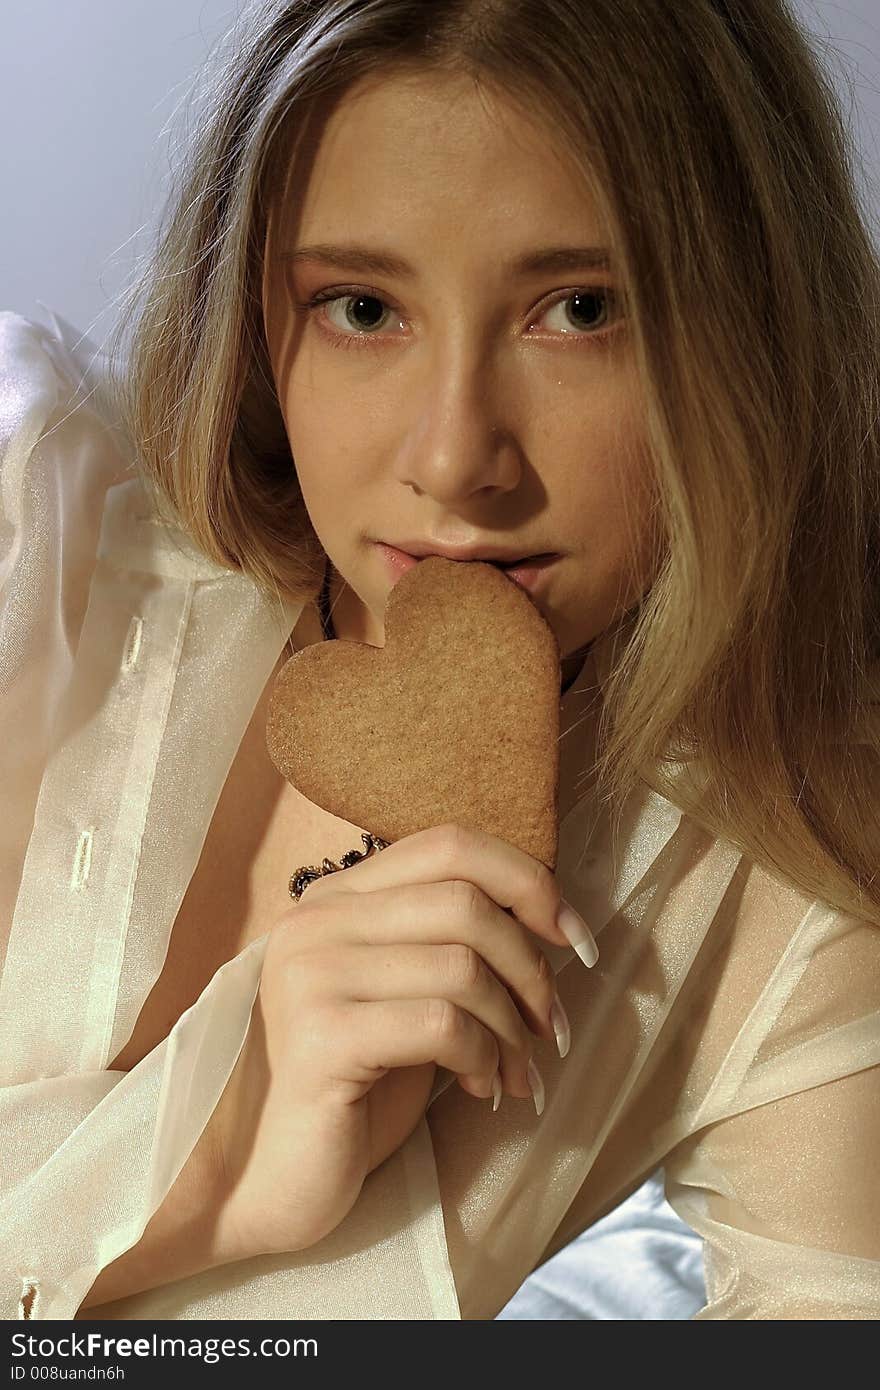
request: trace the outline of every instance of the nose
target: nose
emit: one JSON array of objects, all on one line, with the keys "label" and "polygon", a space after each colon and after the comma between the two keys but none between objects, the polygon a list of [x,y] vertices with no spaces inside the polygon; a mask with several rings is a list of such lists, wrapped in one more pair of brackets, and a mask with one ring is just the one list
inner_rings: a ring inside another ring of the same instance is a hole
[{"label": "nose", "polygon": [[451,508],[478,494],[505,494],[518,488],[523,474],[524,461],[510,411],[510,395],[499,384],[484,356],[471,353],[442,369],[436,362],[429,368],[408,409],[411,425],[400,445],[395,470],[401,482]]}]

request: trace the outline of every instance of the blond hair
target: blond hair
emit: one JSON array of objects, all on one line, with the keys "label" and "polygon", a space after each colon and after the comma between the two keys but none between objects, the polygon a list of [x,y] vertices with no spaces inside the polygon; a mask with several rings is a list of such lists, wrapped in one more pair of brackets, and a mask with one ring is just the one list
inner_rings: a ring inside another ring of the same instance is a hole
[{"label": "blond hair", "polygon": [[880,658],[878,364],[880,357],[880,263],[854,188],[855,149],[828,78],[785,0],[625,0],[299,0],[253,6],[234,27],[224,64],[208,73],[205,100],[153,253],[118,324],[119,341],[143,298],[116,385],[139,464],[175,518],[211,558],[248,575],[263,589],[311,599],[319,588],[325,558],[303,504],[268,360],[261,303],[264,246],[272,200],[313,100],[396,68],[446,70],[497,86],[546,116],[578,160],[612,238],[644,400],[658,523],[655,577],[640,602],[606,635],[614,655],[603,697],[597,785],[616,813],[641,779],[773,873],[836,907],[880,926],[880,837],[875,801],[880,782],[877,663]]}]

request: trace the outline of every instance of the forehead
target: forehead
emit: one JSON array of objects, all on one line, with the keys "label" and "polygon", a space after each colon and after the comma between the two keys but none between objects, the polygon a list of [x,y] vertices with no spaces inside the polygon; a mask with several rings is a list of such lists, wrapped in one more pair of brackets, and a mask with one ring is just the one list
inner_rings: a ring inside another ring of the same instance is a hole
[{"label": "forehead", "polygon": [[400,228],[413,237],[441,233],[457,239],[471,232],[500,237],[512,247],[522,241],[600,238],[604,231],[588,171],[554,130],[552,113],[515,97],[503,88],[462,74],[407,70],[361,79],[347,89],[315,103],[303,124],[288,168],[282,203],[285,220],[295,214],[298,241],[373,237],[387,245]]}]

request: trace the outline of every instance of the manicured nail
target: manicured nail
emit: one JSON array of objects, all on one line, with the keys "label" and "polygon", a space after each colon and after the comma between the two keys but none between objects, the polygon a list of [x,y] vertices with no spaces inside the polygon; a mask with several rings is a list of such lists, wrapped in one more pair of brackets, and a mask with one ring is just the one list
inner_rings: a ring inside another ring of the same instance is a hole
[{"label": "manicured nail", "polygon": [[499,1073],[497,1070],[492,1082],[493,1104],[493,1113],[497,1111],[500,1105],[502,1097],[502,1086]]},{"label": "manicured nail", "polygon": [[557,920],[557,924],[575,951],[587,967],[593,967],[598,959],[598,949],[593,935],[579,914],[563,899]]},{"label": "manicured nail", "polygon": [[543,1111],[545,1098],[544,1085],[540,1073],[532,1060],[530,1059],[527,1071],[528,1082],[532,1093],[537,1115],[541,1115]]},{"label": "manicured nail", "polygon": [[566,1056],[570,1048],[571,1037],[569,1020],[563,1005],[557,993],[552,1004],[550,1012],[550,1020],[555,1033],[558,1051],[561,1059]]}]

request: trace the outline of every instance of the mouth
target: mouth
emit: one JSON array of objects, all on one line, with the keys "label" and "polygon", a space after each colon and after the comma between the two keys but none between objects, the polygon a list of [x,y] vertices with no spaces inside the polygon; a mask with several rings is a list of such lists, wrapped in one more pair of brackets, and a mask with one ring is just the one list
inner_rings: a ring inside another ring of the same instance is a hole
[{"label": "mouth", "polygon": [[483,561],[491,564],[496,568],[506,571],[510,571],[527,566],[535,566],[541,563],[557,558],[554,553],[543,553],[538,555],[522,557],[511,561]]},{"label": "mouth", "polygon": [[[508,561],[484,560],[478,562],[489,564],[501,571],[514,583],[531,592],[540,586],[546,573],[561,557],[556,553],[544,553]],[[395,582],[405,573],[427,556],[416,556],[377,541],[377,548],[382,553],[387,567]],[[462,564],[466,561],[455,561]]]}]

